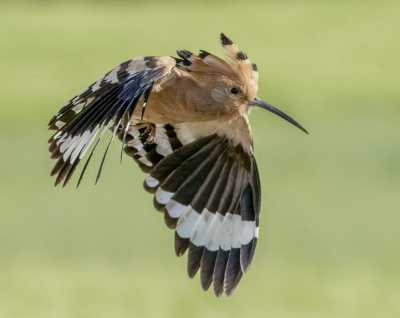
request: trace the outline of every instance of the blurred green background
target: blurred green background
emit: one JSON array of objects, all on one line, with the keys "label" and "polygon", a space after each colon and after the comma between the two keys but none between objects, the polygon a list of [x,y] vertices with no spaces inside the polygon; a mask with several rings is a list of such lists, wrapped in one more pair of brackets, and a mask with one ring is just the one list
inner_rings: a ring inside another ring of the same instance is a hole
[{"label": "blurred green background", "polygon": [[[78,2],[24,1],[0,2],[0,156],[0,317],[193,317],[272,317],[277,318],[352,317],[400,317],[400,126],[400,40],[400,1],[159,1],[82,1]],[[256,155],[261,175],[263,196],[260,237],[254,263],[231,298],[216,298],[212,292],[202,292],[198,277],[191,281],[186,274],[186,258],[176,258],[173,251],[173,232],[166,228],[162,216],[153,209],[151,196],[142,189],[143,175],[129,157],[119,166],[120,142],[113,142],[99,186],[93,187],[101,151],[97,153],[79,191],[72,184],[65,189],[55,188],[49,174],[54,162],[49,157],[47,139],[52,135],[46,128],[47,122],[65,102],[118,64],[131,58],[152,55],[174,55],[176,49],[206,50],[220,55],[219,34],[223,30],[259,66],[259,96],[291,115],[311,132],[308,136],[277,117],[261,110],[251,115]]]}]

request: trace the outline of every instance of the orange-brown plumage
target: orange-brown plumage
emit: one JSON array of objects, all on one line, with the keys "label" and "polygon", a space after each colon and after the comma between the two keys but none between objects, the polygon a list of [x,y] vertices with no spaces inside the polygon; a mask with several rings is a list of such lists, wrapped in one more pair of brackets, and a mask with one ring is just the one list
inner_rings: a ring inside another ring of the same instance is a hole
[{"label": "orange-brown plumage", "polygon": [[[213,284],[215,295],[232,294],[244,273],[248,271],[253,258],[258,236],[261,195],[260,181],[253,152],[253,140],[248,117],[251,107],[258,106],[274,113],[305,131],[297,122],[271,105],[257,98],[258,83],[258,72],[255,64],[251,64],[246,54],[240,51],[228,37],[221,33],[221,43],[224,47],[226,60],[204,51],[197,55],[185,50],[177,51],[180,58],[162,57],[149,57],[133,59],[119,65],[67,103],[49,123],[49,128],[58,132],[49,140],[51,157],[58,160],[51,174],[57,176],[55,185],[68,183],[76,167],[100,134],[79,178],[79,184],[97,145],[108,128],[113,132],[110,144],[116,135],[122,142],[122,147],[126,154],[134,159],[142,170],[148,174],[143,187],[154,196],[154,207],[163,214],[167,226],[175,230],[175,251],[179,257],[188,250],[188,273],[191,278],[200,270],[202,288],[206,290]],[[96,179],[99,179],[105,156]]]}]

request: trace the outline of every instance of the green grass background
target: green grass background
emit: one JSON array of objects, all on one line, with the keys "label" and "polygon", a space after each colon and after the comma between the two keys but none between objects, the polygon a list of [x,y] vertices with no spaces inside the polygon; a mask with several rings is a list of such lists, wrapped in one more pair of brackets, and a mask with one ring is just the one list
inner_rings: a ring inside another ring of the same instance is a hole
[{"label": "green grass background", "polygon": [[[0,1],[0,150],[0,317],[74,318],[101,317],[248,317],[301,318],[338,317],[343,318],[400,317],[400,126],[400,44],[399,1],[309,1],[145,1],[68,1]],[[272,114],[257,109],[251,116],[256,154],[261,176],[263,197],[260,236],[254,263],[231,298],[215,298],[212,292],[202,292],[198,277],[191,281],[186,274],[186,258],[176,258],[173,251],[173,233],[165,227],[162,216],[153,209],[151,196],[142,189],[143,175],[129,157],[119,166],[119,142],[114,143],[108,156],[100,184],[93,186],[101,151],[97,153],[81,187],[53,188],[49,173],[54,163],[49,159],[46,124],[65,102],[119,63],[134,57],[153,55],[174,55],[176,49],[205,50],[221,54],[218,38],[222,30],[259,66],[259,96],[291,115],[311,132],[306,135]]]}]

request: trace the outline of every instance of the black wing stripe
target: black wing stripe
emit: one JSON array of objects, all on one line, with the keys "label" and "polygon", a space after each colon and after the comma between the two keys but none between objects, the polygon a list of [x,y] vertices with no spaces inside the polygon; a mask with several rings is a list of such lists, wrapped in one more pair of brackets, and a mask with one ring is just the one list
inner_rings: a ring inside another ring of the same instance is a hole
[{"label": "black wing stripe", "polygon": [[259,218],[261,207],[261,185],[257,164],[254,157],[252,157],[251,160],[251,177],[250,181],[253,191],[253,202],[255,210],[256,222],[256,227],[260,226],[259,225]]},{"label": "black wing stripe", "polygon": [[241,255],[241,265],[243,272],[247,272],[250,266],[252,259],[254,255],[255,247],[255,240],[254,240],[256,233],[256,211],[254,210],[252,186],[249,183],[243,192],[240,203],[241,207],[242,224]]},{"label": "black wing stripe", "polygon": [[[192,153],[188,152],[182,153],[181,152],[177,153],[175,150],[181,147],[182,144],[174,142],[174,140],[178,140],[174,137],[170,139],[169,135],[177,135],[175,134],[168,133],[171,129],[172,126],[168,125],[165,126],[157,125],[154,142],[155,146],[150,151],[145,153],[146,162],[151,163],[149,171],[146,171],[152,174],[145,179],[145,188],[151,193],[155,193],[158,189],[160,185],[168,176],[168,175],[173,173],[175,169],[178,169],[183,162],[188,159],[191,155],[195,154],[199,151],[201,146],[205,147],[205,144],[198,144],[191,146]],[[157,202],[156,198],[155,196],[154,200],[158,210],[164,211],[163,206],[166,204]],[[152,169],[157,165],[156,172]],[[169,156],[168,155],[173,153],[173,155]]]},{"label": "black wing stripe", "polygon": [[230,251],[226,251],[222,249],[219,249],[215,265],[213,277],[213,287],[215,295],[218,297],[223,293],[224,289],[224,282],[225,272],[229,257]]},{"label": "black wing stripe", "polygon": [[[187,270],[189,277],[194,277],[199,270],[201,285],[206,291],[213,283],[213,290],[218,297],[224,292],[228,297],[232,294],[251,264],[257,244],[260,200],[260,188],[257,168],[254,158],[247,155],[240,146],[232,146],[228,140],[215,134],[199,138],[191,142],[191,134],[177,130],[171,125],[156,125],[140,122],[131,124],[127,133],[125,150],[140,164],[146,161],[150,164],[147,170],[150,174],[144,182],[145,189],[154,195],[154,204],[157,210],[164,214],[164,220],[169,229],[175,229],[174,248],[177,256],[181,256],[188,250]],[[118,138],[122,139],[126,129],[121,126]],[[177,137],[177,133],[185,141],[183,145]],[[178,142],[174,148],[174,141]]]},{"label": "black wing stripe", "polygon": [[174,242],[175,252],[178,257],[179,257],[183,255],[189,246],[189,242],[190,243],[188,239],[185,239],[179,236],[177,232],[175,232],[175,244]]},{"label": "black wing stripe", "polygon": [[[107,113],[114,100],[117,96],[119,92],[122,88],[121,85],[113,85],[113,86],[105,97],[100,99],[95,99],[86,107],[78,114],[69,121],[66,125],[64,131],[68,133],[73,134],[79,129],[80,130],[88,129],[93,127],[93,123],[98,117]],[[80,121],[76,122],[77,118]]]},{"label": "black wing stripe", "polygon": [[217,258],[218,252],[219,251],[210,251],[206,249],[204,249],[200,265],[200,279],[203,290],[208,290],[211,284],[213,279],[215,263]]},{"label": "black wing stripe", "polygon": [[224,215],[227,213],[232,202],[236,201],[236,198],[232,198],[235,191],[235,185],[238,177],[239,167],[238,163],[234,161],[234,164],[233,164],[227,180],[226,183],[224,191],[220,199],[220,203],[218,209],[218,213]]},{"label": "black wing stripe", "polygon": [[199,211],[203,211],[209,199],[212,194],[214,189],[217,188],[216,184],[223,184],[219,181],[221,178],[221,173],[227,161],[228,155],[228,148],[220,156],[209,173],[200,190],[196,195],[192,201],[191,204],[194,210]]},{"label": "black wing stripe", "polygon": [[[225,204],[221,198],[230,199],[234,189],[235,180],[237,175],[238,170],[237,163],[233,161],[227,180],[224,185],[224,190],[222,196],[220,196],[220,202],[218,211],[209,226],[208,229],[205,240],[205,245],[206,249],[213,251],[219,250],[221,244],[225,247],[230,242],[222,242],[221,239],[227,240],[230,238],[225,238],[221,235],[226,233],[222,232],[225,231],[229,235],[229,224],[228,220],[225,220],[225,215],[227,211],[221,211],[220,213],[220,208],[225,207]],[[225,249],[228,250],[228,248]]]},{"label": "black wing stripe", "polygon": [[[203,211],[208,200],[215,186],[215,184],[218,180],[220,171],[224,165],[227,157],[227,151],[224,151],[220,156],[210,172],[208,174],[206,180],[202,184],[199,190],[194,197],[190,204],[194,210],[199,212]],[[176,201],[171,198],[166,205],[166,209],[169,214],[175,216],[176,218],[180,216],[186,208],[187,205],[182,204]]]},{"label": "black wing stripe", "polygon": [[[202,236],[202,240],[198,241],[195,240],[196,245],[205,245],[207,241],[211,240],[210,236],[212,234],[216,235],[222,224],[223,216],[217,212],[219,201],[224,191],[225,187],[227,181],[234,162],[233,157],[228,156],[219,175],[219,177],[208,200],[202,215],[203,218],[207,217],[204,228],[201,232]],[[218,249],[217,246],[211,250],[205,247],[200,264],[200,277],[202,288],[207,291],[213,280],[214,268],[218,253]]]},{"label": "black wing stripe", "polygon": [[[172,179],[176,176],[186,178],[174,193],[167,205],[173,200],[184,206],[189,206],[194,199],[197,199],[196,196],[199,191],[202,187],[211,171],[213,171],[213,167],[215,163],[224,152],[228,145],[228,141],[217,144],[217,145],[210,143],[210,154],[202,153],[207,157],[200,158],[201,162],[198,164],[197,160],[193,162],[190,157],[180,168],[175,170],[173,174],[163,183],[161,187],[164,188],[164,184],[170,179]],[[180,217],[183,211],[173,212],[166,207],[172,217]],[[201,213],[202,209],[194,209],[197,213]]]},{"label": "black wing stripe", "polygon": [[205,161],[214,150],[218,145],[222,139],[221,137],[217,137],[209,143],[203,147],[200,151],[192,155],[170,174],[161,185],[161,188],[165,191],[175,193],[179,188],[188,178],[199,165],[203,165]]},{"label": "black wing stripe", "polygon": [[178,219],[179,218],[174,218],[169,215],[168,211],[166,211],[165,206],[162,206],[162,210],[159,212],[163,212],[164,214],[164,221],[166,225],[169,229],[175,230],[177,225]]},{"label": "black wing stripe", "polygon": [[[190,204],[192,208],[196,211],[203,211],[204,208],[217,180],[218,180],[219,174],[224,164],[227,157],[227,150],[225,150],[219,157],[217,161],[212,168],[212,169],[208,174],[206,180],[202,184],[200,188],[192,200]],[[184,205],[176,201],[171,198],[165,207],[165,222],[167,226],[171,229],[175,229],[179,217],[174,218],[170,216],[170,214],[178,216],[181,215],[187,206]],[[208,214],[201,213],[199,219],[196,223],[192,233],[191,240],[193,241],[194,237],[197,237],[196,241],[199,245],[198,238],[205,235],[207,230],[207,225],[210,220]],[[190,255],[189,257],[189,263],[190,261]]]},{"label": "black wing stripe", "polygon": [[[210,144],[206,146],[199,152],[188,159],[168,177],[158,190],[159,194],[161,189],[161,195],[175,192],[163,192],[162,188],[166,185],[166,188],[171,191],[179,191],[179,189],[183,187],[192,192],[188,194],[188,199],[185,198],[186,207],[182,215],[178,215],[179,218],[176,224],[176,240],[179,244],[176,245],[176,251],[177,255],[181,255],[186,251],[180,247],[183,246],[188,248],[191,234],[198,218],[199,218],[200,214],[192,209],[190,205],[191,200],[195,194],[196,194],[205,178],[202,174],[206,176],[208,172],[212,169],[212,165],[224,149],[224,145],[218,144],[222,141],[216,138]],[[174,199],[182,208],[184,205]],[[174,216],[170,209],[168,212],[173,218]],[[161,202],[158,198],[158,203],[164,203],[166,202]],[[167,222],[173,220],[166,218]],[[175,221],[171,224],[175,227]],[[197,180],[196,175],[201,178]],[[174,198],[174,195],[170,199]],[[184,240],[185,244],[182,243]],[[203,170],[204,167],[206,171]]]},{"label": "black wing stripe", "polygon": [[229,296],[233,293],[233,292],[240,281],[243,275],[240,264],[240,248],[232,248],[230,252],[229,257],[226,268],[224,282],[224,291],[228,297]]},{"label": "black wing stripe", "polygon": [[[126,113],[131,117],[137,105],[143,97],[146,103],[155,81],[161,78],[165,71],[165,67],[157,67],[153,69],[149,69],[131,74],[126,71],[131,61],[127,61],[109,73],[115,72],[118,78],[110,79],[107,74],[64,106],[57,115],[53,117],[49,124],[51,129],[60,129],[50,140],[51,145],[49,149],[53,158],[62,158],[64,165],[61,161],[56,164],[57,168],[53,169],[53,174],[59,172],[56,181],[56,186],[66,177],[70,178],[78,163],[77,156],[81,159],[92,142],[96,135],[102,125],[106,128],[113,120],[117,123],[121,122],[123,117]],[[102,165],[101,165],[98,176],[100,176]],[[70,166],[75,168],[70,170]]]},{"label": "black wing stripe", "polygon": [[[107,154],[109,149],[110,145],[114,139],[116,134],[117,127],[115,127],[114,130],[113,134],[109,142],[105,152],[102,159],[101,164],[99,168],[98,173],[97,175],[95,184],[97,185],[98,182],[101,175],[102,170],[105,160]],[[118,123],[118,127],[121,121],[120,119],[120,122]]]},{"label": "black wing stripe", "polygon": [[153,166],[157,164],[159,162],[164,158],[164,156],[158,152],[157,147],[158,149],[157,145],[153,145],[155,146],[151,148],[153,149],[147,150],[146,148],[147,152],[145,156],[151,164]]},{"label": "black wing stripe", "polygon": [[[61,153],[64,155],[58,161],[62,161],[56,165],[56,166],[64,162],[65,165],[75,165],[76,169],[75,159],[79,162],[79,160],[86,151],[97,134],[100,127],[95,127],[85,131],[80,134],[75,136],[71,135],[68,136],[68,127],[71,125],[69,124],[61,131],[65,131],[60,140],[55,139],[52,144],[50,148],[54,148],[56,149],[52,152],[56,151]],[[66,175],[60,173],[56,180],[55,185],[56,186],[61,183],[63,179]],[[52,176],[55,172],[53,169]],[[67,142],[69,138],[71,141]],[[65,172],[65,169],[61,170]],[[76,140],[74,143],[74,138]],[[69,178],[73,175],[71,174]]]},{"label": "black wing stripe", "polygon": [[212,135],[199,139],[189,144],[184,147],[180,148],[175,151],[171,155],[164,158],[155,168],[150,174],[151,177],[155,179],[160,183],[163,183],[166,178],[170,175],[170,173],[180,166],[184,161],[199,151],[208,144],[212,140],[217,137],[215,135]]},{"label": "black wing stripe", "polygon": [[[225,150],[227,146],[227,141],[220,142],[194,171],[180,187],[171,198],[174,202],[178,202],[181,206],[187,206],[181,215],[170,215],[173,216],[179,217],[176,227],[177,234],[183,239],[189,241],[192,236],[196,237],[198,233],[194,229],[201,215],[201,211],[194,210],[191,203],[196,194],[199,193],[205,180],[212,169],[215,162]],[[167,210],[169,214],[172,212]]]},{"label": "black wing stripe", "polygon": [[[103,128],[99,138],[98,139],[89,156],[82,170],[77,184],[77,188],[78,188],[83,178],[84,174],[91,159],[99,143],[108,127],[108,123],[105,127],[103,124]],[[80,159],[84,154],[84,153],[88,148],[90,145],[90,143],[89,142],[87,146],[85,146],[86,150],[84,151],[83,152],[81,156],[80,154]]]},{"label": "black wing stripe", "polygon": [[204,250],[204,246],[197,246],[191,242],[189,244],[188,260],[187,269],[189,277],[192,278],[196,275],[197,271],[199,270],[202,257]]},{"label": "black wing stripe", "polygon": [[194,277],[198,270],[199,269],[202,257],[200,250],[204,252],[204,246],[207,233],[210,224],[215,214],[205,209],[206,204],[210,197],[220,176],[220,173],[226,161],[228,155],[226,149],[220,156],[209,173],[206,180],[204,182],[191,203],[192,208],[196,211],[202,211],[193,229],[190,239],[191,242],[189,246],[188,265],[188,273],[190,277]]},{"label": "black wing stripe", "polygon": [[69,172],[65,175],[65,179],[63,185],[64,188],[67,185],[73,174],[76,169],[77,165],[78,165],[80,161],[79,159],[74,162],[69,170]]},{"label": "black wing stripe", "polygon": [[[161,183],[161,184],[156,193],[155,198],[155,202],[164,206],[166,205],[180,185],[184,182],[194,165],[198,165],[206,158],[208,154],[216,144],[220,137],[214,135],[209,138],[203,138],[206,140],[200,140],[191,145],[188,149],[186,147],[182,147],[172,154],[163,159],[157,166],[155,170],[150,175]],[[175,172],[179,170],[179,174]]]},{"label": "black wing stripe", "polygon": [[[182,185],[177,190],[172,198],[176,201],[184,205],[189,205],[200,189],[206,180],[209,174],[213,169],[214,165],[216,162],[224,152],[228,146],[228,141],[226,140],[219,143],[216,147],[212,146],[211,152],[205,159],[197,168],[188,166],[188,169],[195,168],[193,172],[189,175]],[[203,209],[195,210],[200,213]],[[178,169],[175,173],[179,173]]]},{"label": "black wing stripe", "polygon": [[[229,257],[225,274],[224,283],[224,291],[229,297],[233,292],[237,285],[240,281],[243,274],[241,269],[240,258],[240,254],[242,230],[242,222],[240,202],[241,201],[237,202],[235,211],[232,217],[232,230],[231,247],[231,251]],[[242,185],[247,182],[245,173],[241,180]]]},{"label": "black wing stripe", "polygon": [[240,262],[242,271],[245,273],[248,271],[251,264],[252,258],[254,255],[255,247],[256,249],[257,238],[252,238],[250,242],[247,244],[242,244],[240,252]]},{"label": "black wing stripe", "polygon": [[66,105],[57,115],[53,117],[49,124],[49,129],[56,129],[60,128],[60,122],[63,126],[69,123],[73,119],[80,113],[87,110],[85,109],[90,106],[97,101],[102,100],[103,95],[110,96],[112,92],[120,86],[119,84],[110,84],[107,86],[105,86],[94,92],[90,89],[98,82],[96,82],[84,92],[86,93],[77,96]]},{"label": "black wing stripe", "polygon": [[[62,153],[64,153],[62,158],[59,159],[63,161],[67,164],[68,160],[72,165],[75,159],[71,158],[74,153],[76,154],[80,149],[76,149],[79,145],[83,148],[87,149],[87,141],[92,141],[99,129],[99,127],[94,129],[95,133],[92,137],[92,130],[85,131],[77,135],[68,135],[68,128],[70,125],[64,127],[67,130],[62,137],[65,141],[62,140],[58,141],[55,140],[54,143],[58,144],[58,146]],[[56,181],[57,186],[62,180],[61,175],[60,174]],[[89,131],[89,140],[86,136],[84,139],[84,135]],[[72,142],[67,142],[69,138]]]},{"label": "black wing stripe", "polygon": [[[230,211],[229,206],[237,206],[238,198],[233,196],[235,195],[239,196],[241,194],[237,189],[241,187],[242,183],[242,171],[236,161],[232,167],[231,172],[228,178],[227,183],[219,208],[217,215],[221,215],[224,216],[222,224],[219,228],[212,228],[210,225],[210,232],[212,239],[208,242],[206,242],[206,249],[212,249],[218,245],[219,249],[214,271],[213,282],[215,295],[219,297],[224,292],[225,279],[225,275],[233,243],[232,242],[234,236],[236,236],[235,240],[240,242],[240,237],[236,237],[241,234],[233,231],[235,223],[235,229],[237,229],[237,225],[238,216],[233,213],[236,209]],[[213,231],[217,231],[214,235]]]},{"label": "black wing stripe", "polygon": [[206,205],[205,208],[212,213],[216,213],[218,211],[218,207],[220,202],[220,200],[224,192],[227,181],[232,167],[234,163],[233,157],[229,156],[228,157],[221,171],[218,179]]},{"label": "black wing stripe", "polygon": [[[234,191],[235,187],[235,182],[238,171],[237,163],[230,155],[221,173],[220,178],[217,183],[207,205],[216,212],[211,214],[207,208],[202,214],[204,213],[213,215],[212,219],[207,226],[207,231],[205,236],[204,245],[205,247],[201,262],[201,279],[203,288],[209,288],[212,281],[214,285],[214,292],[218,297],[223,292],[224,276],[225,271],[229,256],[229,250],[224,250],[220,248],[220,241],[224,224],[224,215],[219,212],[219,209],[225,207],[225,203],[222,202],[221,198],[228,199]],[[211,273],[211,267],[213,267],[212,274]]]}]

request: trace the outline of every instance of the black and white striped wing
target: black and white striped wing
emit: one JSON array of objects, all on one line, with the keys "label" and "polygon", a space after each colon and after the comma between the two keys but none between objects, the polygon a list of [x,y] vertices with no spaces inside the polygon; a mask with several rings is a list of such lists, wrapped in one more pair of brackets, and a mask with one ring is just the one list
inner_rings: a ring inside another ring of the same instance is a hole
[{"label": "black and white striped wing", "polygon": [[[58,131],[49,139],[51,157],[58,160],[50,175],[57,175],[55,186],[64,181],[64,186],[67,184],[79,162],[85,154],[97,135],[101,131],[100,136],[92,152],[92,154],[107,128],[114,122],[121,123],[123,117],[131,118],[139,101],[144,100],[143,110],[153,88],[160,80],[164,80],[170,73],[175,64],[175,60],[169,57],[146,57],[130,60],[119,65],[71,100],[50,120],[49,129]],[[100,176],[101,167],[98,176]]]},{"label": "black and white striped wing", "polygon": [[[134,158],[144,172],[150,173],[144,182],[144,188],[154,195],[154,207],[163,214],[168,227],[175,230],[175,252],[179,257],[188,250],[188,273],[191,278],[200,270],[202,288],[206,291],[212,283],[216,296],[223,294],[231,295],[241,279],[243,273],[247,272],[252,261],[257,243],[261,195],[259,178],[255,159],[243,150],[241,145],[234,146],[226,136],[213,133],[206,135],[195,136],[191,131],[191,123],[167,125],[138,124],[130,127],[128,131],[129,139],[126,144],[125,152]],[[123,139],[124,127],[119,127],[119,138]]]}]

